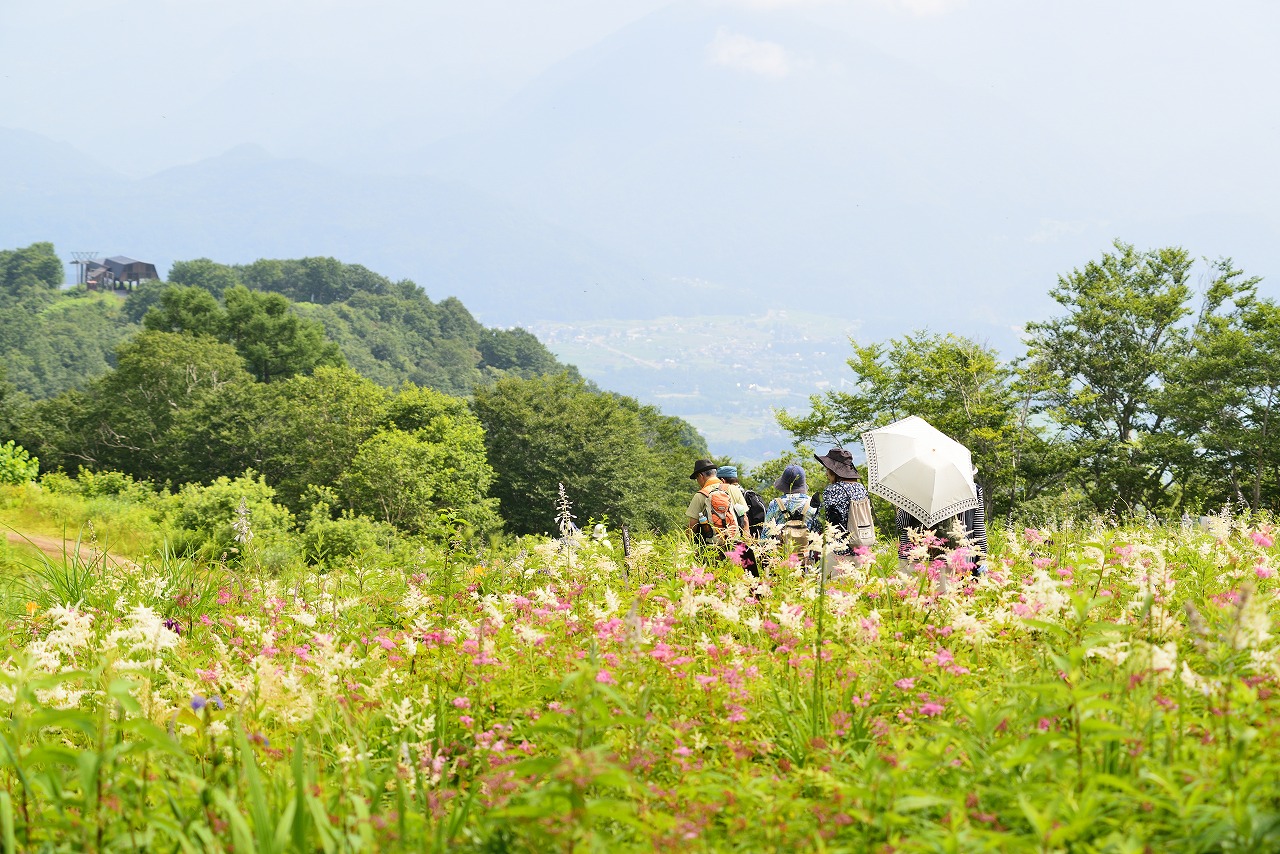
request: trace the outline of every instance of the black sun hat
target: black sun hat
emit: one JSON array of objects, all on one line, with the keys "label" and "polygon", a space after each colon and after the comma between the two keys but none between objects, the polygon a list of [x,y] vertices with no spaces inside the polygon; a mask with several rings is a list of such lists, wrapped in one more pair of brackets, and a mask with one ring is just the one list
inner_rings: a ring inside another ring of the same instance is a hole
[{"label": "black sun hat", "polygon": [[815,459],[839,478],[850,480],[860,480],[860,476],[853,462],[851,453],[843,448],[834,448],[822,456],[814,455]]},{"label": "black sun hat", "polygon": [[690,479],[696,479],[699,474],[709,470],[713,471],[717,469],[717,464],[708,459],[698,459],[694,465],[693,473],[690,475]]}]

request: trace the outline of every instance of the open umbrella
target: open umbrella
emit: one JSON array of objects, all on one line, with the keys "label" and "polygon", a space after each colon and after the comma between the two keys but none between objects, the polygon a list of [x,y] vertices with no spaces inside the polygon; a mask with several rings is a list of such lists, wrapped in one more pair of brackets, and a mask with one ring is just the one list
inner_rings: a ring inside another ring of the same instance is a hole
[{"label": "open umbrella", "polygon": [[868,461],[868,489],[906,511],[928,528],[943,520],[980,505],[975,488],[970,451],[917,416],[909,416],[886,426],[865,432],[862,437]]}]

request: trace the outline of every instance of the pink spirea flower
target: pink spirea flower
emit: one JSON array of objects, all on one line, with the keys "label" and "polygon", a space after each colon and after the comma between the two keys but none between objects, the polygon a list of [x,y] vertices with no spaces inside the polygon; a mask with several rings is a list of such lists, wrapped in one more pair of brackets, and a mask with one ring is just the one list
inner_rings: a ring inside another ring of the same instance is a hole
[{"label": "pink spirea flower", "polygon": [[926,702],[920,705],[919,710],[919,714],[929,717],[935,716],[941,714],[945,708],[942,704],[935,702]]},{"label": "pink spirea flower", "polygon": [[915,684],[915,680],[912,676],[895,681],[894,686],[902,691],[911,690]]},{"label": "pink spirea flower", "polygon": [[595,681],[598,683],[611,685],[616,684],[616,680],[610,672],[606,669],[602,669],[597,673]]},{"label": "pink spirea flower", "polygon": [[471,701],[466,697],[455,697],[452,702],[455,708],[462,709],[467,709],[471,707]]},{"label": "pink spirea flower", "polygon": [[1250,535],[1253,540],[1259,547],[1266,548],[1272,547],[1273,543],[1273,539],[1268,532],[1260,531],[1253,531]]},{"label": "pink spirea flower", "polygon": [[705,585],[714,580],[714,575],[710,572],[700,567],[695,566],[690,573],[680,573],[680,578],[696,587],[700,587]]},{"label": "pink spirea flower", "polygon": [[948,650],[944,648],[940,648],[933,660],[937,664],[940,666],[945,666],[951,664],[954,660],[953,654]]}]

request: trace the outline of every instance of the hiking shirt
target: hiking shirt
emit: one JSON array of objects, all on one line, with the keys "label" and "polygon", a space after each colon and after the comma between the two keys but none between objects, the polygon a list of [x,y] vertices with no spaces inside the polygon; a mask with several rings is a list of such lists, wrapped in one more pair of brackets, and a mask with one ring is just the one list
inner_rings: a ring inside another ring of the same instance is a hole
[{"label": "hiking shirt", "polygon": [[[821,534],[825,522],[837,527],[836,535],[841,536],[847,534],[850,509],[853,502],[868,499],[869,495],[866,489],[859,481],[836,481],[825,488],[821,497],[821,509],[809,519],[808,526],[811,531]],[[836,554],[849,554],[848,548],[836,549]]]},{"label": "hiking shirt", "polygon": [[[744,491],[740,485],[726,482],[722,484],[730,496],[733,511],[740,520],[747,520],[748,507]],[[741,526],[745,529],[746,525]]]},{"label": "hiking shirt", "polygon": [[788,493],[770,501],[767,507],[763,532],[765,536],[776,536],[778,532],[786,521],[789,514],[793,513],[803,505],[808,522],[810,495],[803,493]]}]

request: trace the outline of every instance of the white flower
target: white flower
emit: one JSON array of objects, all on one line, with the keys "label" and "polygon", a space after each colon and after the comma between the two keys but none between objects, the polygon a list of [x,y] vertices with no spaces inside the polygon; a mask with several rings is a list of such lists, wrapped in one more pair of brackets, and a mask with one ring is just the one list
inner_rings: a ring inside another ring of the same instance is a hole
[{"label": "white flower", "polygon": [[548,637],[548,634],[540,631],[524,623],[517,623],[514,630],[517,637],[524,642],[531,645],[535,645]]},{"label": "white flower", "polygon": [[293,614],[289,615],[292,619],[301,625],[309,628],[315,626],[316,622],[316,615],[306,612],[298,612]]},{"label": "white flower", "polygon": [[1184,659],[1181,665],[1179,677],[1184,685],[1188,688],[1205,696],[1209,696],[1212,692],[1214,687],[1210,682],[1200,675],[1194,672]]}]

